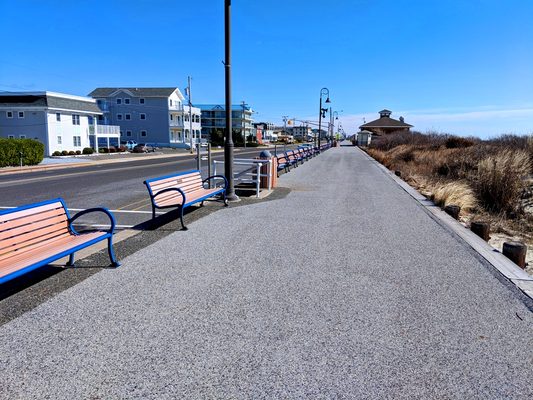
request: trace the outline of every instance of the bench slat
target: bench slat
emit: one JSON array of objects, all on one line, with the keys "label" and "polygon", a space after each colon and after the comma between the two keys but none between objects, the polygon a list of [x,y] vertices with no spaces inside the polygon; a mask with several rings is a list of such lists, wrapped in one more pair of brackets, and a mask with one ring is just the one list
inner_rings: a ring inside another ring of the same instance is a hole
[{"label": "bench slat", "polygon": [[194,175],[176,176],[175,177],[167,178],[151,182],[149,184],[151,188],[155,188],[171,185],[186,184],[192,181],[201,181],[201,177],[198,173]]},{"label": "bench slat", "polygon": [[189,179],[185,181],[180,181],[176,180],[172,181],[168,181],[162,184],[152,185],[150,186],[154,194],[164,189],[172,187],[178,187],[182,189],[186,189],[190,187],[198,187],[202,186],[202,180],[199,176],[195,179]]},{"label": "bench slat", "polygon": [[0,240],[3,240],[20,235],[31,232],[35,232],[35,236],[39,236],[39,230],[47,227],[51,225],[62,224],[67,230],[68,222],[66,215],[60,215],[48,219],[25,225],[11,229],[6,231],[0,232]]},{"label": "bench slat", "polygon": [[26,233],[13,237],[5,239],[0,241],[0,255],[9,251],[13,251],[26,246],[46,240],[51,237],[60,235],[61,234],[70,234],[68,229],[65,229],[65,226],[61,224],[54,224],[39,230],[37,237],[35,232],[30,232]]},{"label": "bench slat", "polygon": [[[204,189],[194,192],[186,197],[187,203],[193,202],[202,197],[207,196],[216,192],[220,190],[218,187],[213,189]],[[181,205],[182,199],[181,195],[174,198],[168,198],[160,202],[160,200],[156,203],[158,207],[164,207]]]},{"label": "bench slat", "polygon": [[40,206],[14,212],[10,212],[6,214],[0,215],[0,223],[4,223],[14,219],[17,219],[26,216],[46,211],[53,209],[64,209],[61,202],[56,202],[47,204]]},{"label": "bench slat", "polygon": [[37,213],[26,215],[16,219],[12,219],[3,223],[0,221],[0,233],[16,227],[47,219],[53,217],[61,215],[65,215],[65,210],[61,208],[62,209],[53,209],[44,211]]},{"label": "bench slat", "polygon": [[65,251],[72,249],[73,247],[81,245],[99,237],[106,235],[106,232],[93,232],[77,236],[71,235],[68,237],[52,242],[47,248],[37,247],[30,251],[24,251],[0,262],[0,278],[21,269]]},{"label": "bench slat", "polygon": [[37,248],[48,245],[50,243],[60,239],[67,238],[74,235],[67,233],[54,233],[48,235],[40,241],[31,242],[27,242],[26,246],[20,247],[14,250],[9,249],[7,252],[0,254],[0,261],[7,259],[22,252],[30,251]]}]

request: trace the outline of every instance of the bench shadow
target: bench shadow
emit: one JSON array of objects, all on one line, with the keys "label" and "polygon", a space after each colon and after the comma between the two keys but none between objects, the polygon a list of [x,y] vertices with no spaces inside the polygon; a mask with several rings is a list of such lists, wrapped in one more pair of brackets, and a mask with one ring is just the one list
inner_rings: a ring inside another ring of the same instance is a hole
[{"label": "bench shadow", "polygon": [[24,290],[65,270],[65,269],[59,266],[47,265],[27,273],[2,284],[0,284],[0,301],[5,299],[16,293]]}]

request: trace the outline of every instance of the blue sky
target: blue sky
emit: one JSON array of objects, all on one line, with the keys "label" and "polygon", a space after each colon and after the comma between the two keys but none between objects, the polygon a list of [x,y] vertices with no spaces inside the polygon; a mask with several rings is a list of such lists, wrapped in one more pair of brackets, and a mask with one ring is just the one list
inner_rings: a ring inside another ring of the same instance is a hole
[{"label": "blue sky", "polygon": [[[282,115],[305,120],[317,120],[319,93],[322,87],[329,87],[333,109],[342,110],[340,121],[347,132],[354,132],[363,121],[375,119],[379,110],[388,108],[422,131],[429,130],[486,137],[504,133],[533,133],[533,1],[527,0],[330,0],[326,1],[304,0],[233,0],[233,102],[247,101],[258,113],[254,119],[280,123]],[[224,51],[223,0],[184,1],[140,0],[118,1],[66,1],[0,0],[0,35],[4,39],[0,59],[0,90],[47,90],[83,95],[100,86],[186,86],[187,75],[193,75],[193,103],[215,103],[224,101]]]}]

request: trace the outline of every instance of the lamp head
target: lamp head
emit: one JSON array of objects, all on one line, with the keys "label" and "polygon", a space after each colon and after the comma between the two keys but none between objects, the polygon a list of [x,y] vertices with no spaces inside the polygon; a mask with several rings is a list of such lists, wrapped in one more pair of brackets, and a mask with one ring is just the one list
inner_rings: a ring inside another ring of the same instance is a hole
[{"label": "lamp head", "polygon": [[329,96],[328,96],[325,102],[326,103],[331,103],[330,98],[329,100]]}]

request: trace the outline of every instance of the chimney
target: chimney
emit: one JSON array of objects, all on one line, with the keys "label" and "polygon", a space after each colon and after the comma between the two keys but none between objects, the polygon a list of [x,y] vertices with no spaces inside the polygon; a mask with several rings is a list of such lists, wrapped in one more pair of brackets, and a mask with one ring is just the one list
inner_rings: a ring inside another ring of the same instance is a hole
[{"label": "chimney", "polygon": [[401,115],[399,119],[400,121],[400,122],[404,123],[404,117],[402,116]]}]

